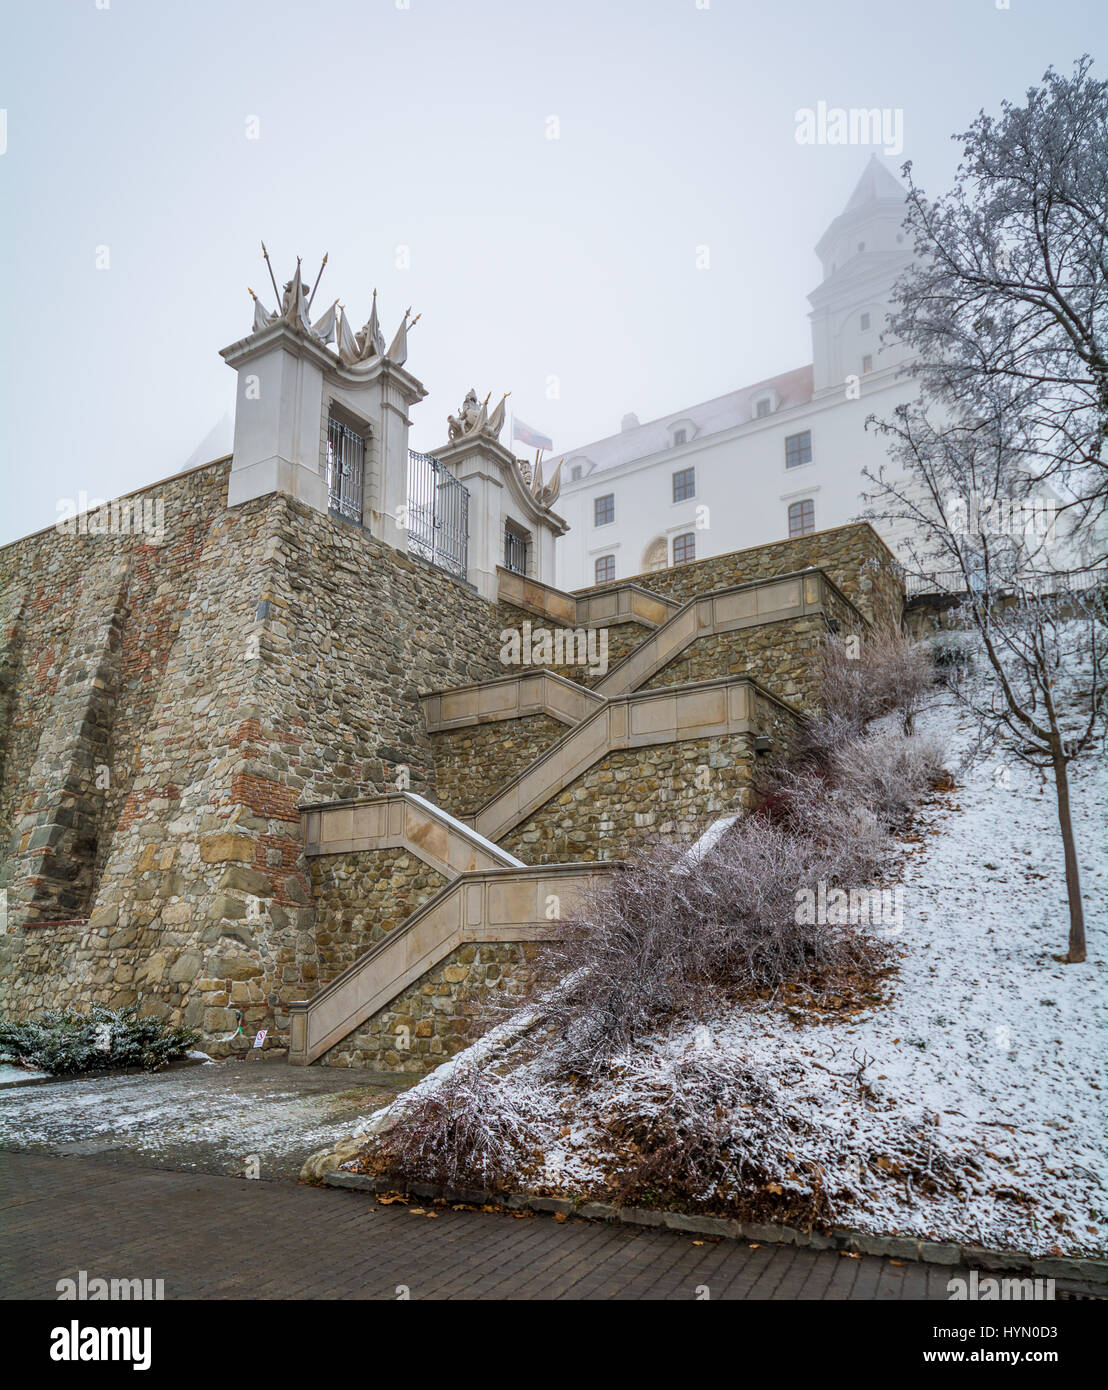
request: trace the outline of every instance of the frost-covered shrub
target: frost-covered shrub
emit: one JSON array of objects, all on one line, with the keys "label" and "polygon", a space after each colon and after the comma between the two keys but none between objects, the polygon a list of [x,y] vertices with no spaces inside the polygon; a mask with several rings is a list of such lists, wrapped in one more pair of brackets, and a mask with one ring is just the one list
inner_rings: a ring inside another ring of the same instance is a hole
[{"label": "frost-covered shrub", "polygon": [[935,684],[935,672],[928,648],[922,643],[908,639],[895,627],[883,626],[864,634],[855,651],[838,638],[828,638],[821,652],[820,679],[823,720],[845,724],[857,732],[878,717],[893,711],[900,713],[906,731],[910,731],[914,717],[927,693]]},{"label": "frost-covered shrub", "polygon": [[[675,1049],[669,1037],[617,1057],[588,1097],[608,1169],[616,1177],[620,1201],[658,1203],[691,1199],[711,1210],[731,1210],[742,1218],[827,1226],[852,1207],[866,1209],[882,1184],[912,1181],[918,1191],[961,1191],[961,1170],[973,1165],[964,1157],[955,1163],[936,1124],[926,1116],[889,1116],[881,1126],[881,1148],[860,1145],[854,1127],[825,1125],[810,1074],[797,1061],[765,1056],[745,1057],[715,1046],[707,1036],[702,1044]],[[840,1068],[824,1066],[823,1073],[873,1096],[853,1058]]]},{"label": "frost-covered shrub", "polygon": [[495,1074],[472,1067],[459,1067],[442,1082],[399,1103],[399,1118],[393,1127],[374,1139],[367,1153],[374,1167],[391,1176],[490,1190],[516,1177],[537,1148],[537,1138],[530,1120],[523,1114],[508,1084]]},{"label": "frost-covered shrub", "polygon": [[13,1022],[0,1019],[0,1055],[57,1075],[107,1069],[138,1067],[148,1071],[160,1070],[170,1061],[185,1055],[195,1044],[200,1034],[192,1028],[168,1027],[153,1017],[138,1018],[136,1007],[114,1010],[95,1003],[87,1013],[68,1011],[47,1011],[35,1019]]},{"label": "frost-covered shrub", "polygon": [[834,882],[855,885],[867,882],[877,874],[890,855],[887,829],[870,807],[859,803],[843,787],[837,786],[828,767],[809,764],[785,764],[774,767],[762,783],[763,798],[756,813],[795,835],[809,839],[824,858]]},{"label": "frost-covered shrub", "polygon": [[675,1056],[633,1053],[615,1062],[608,1073],[612,1093],[605,1096],[605,1128],[614,1149],[624,1155],[619,1194],[622,1201],[677,1195],[703,1198],[721,1195],[738,1182],[761,1182],[768,1172],[776,1176],[791,1140],[789,1130],[780,1125],[775,1092],[758,1073],[739,1058],[713,1050],[709,1057],[691,1049]]},{"label": "frost-covered shrub", "polygon": [[933,740],[906,734],[899,728],[885,728],[868,731],[843,743],[831,753],[831,774],[845,804],[868,809],[885,827],[894,828],[902,825],[943,772],[943,752]]},{"label": "frost-covered shrub", "polygon": [[672,1016],[696,1014],[719,1004],[722,998],[809,977],[818,971],[875,964],[882,954],[882,945],[856,929],[797,920],[798,889],[820,882],[839,882],[840,868],[825,846],[756,814],[736,821],[711,852],[689,865],[678,847],[661,843],[639,853],[622,871],[603,882],[553,946],[550,967],[568,978],[565,988],[550,1003],[550,1017],[561,1028],[560,1061],[570,1072],[591,1073]]}]

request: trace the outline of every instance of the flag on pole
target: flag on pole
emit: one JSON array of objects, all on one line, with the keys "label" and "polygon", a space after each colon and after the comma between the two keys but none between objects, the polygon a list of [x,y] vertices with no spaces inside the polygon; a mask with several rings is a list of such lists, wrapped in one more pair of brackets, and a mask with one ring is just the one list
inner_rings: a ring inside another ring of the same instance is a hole
[{"label": "flag on pole", "polygon": [[529,426],[517,417],[513,417],[513,430],[512,437],[513,441],[518,440],[531,447],[549,451],[553,449],[552,440],[547,436]]}]

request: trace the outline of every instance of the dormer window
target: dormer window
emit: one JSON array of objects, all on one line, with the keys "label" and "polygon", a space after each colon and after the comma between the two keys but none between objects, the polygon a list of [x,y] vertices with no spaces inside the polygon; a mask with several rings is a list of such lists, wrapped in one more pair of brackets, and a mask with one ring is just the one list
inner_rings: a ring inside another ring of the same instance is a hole
[{"label": "dormer window", "polygon": [[673,432],[672,442],[674,446],[682,445],[687,442],[687,432],[685,428],[677,428]]},{"label": "dormer window", "polygon": [[759,419],[768,417],[772,413],[774,406],[774,398],[770,395],[765,395],[756,399],[753,408],[753,418]]},{"label": "dormer window", "polygon": [[573,465],[571,469],[571,481],[579,481],[582,476],[582,466],[578,464],[579,465]]}]

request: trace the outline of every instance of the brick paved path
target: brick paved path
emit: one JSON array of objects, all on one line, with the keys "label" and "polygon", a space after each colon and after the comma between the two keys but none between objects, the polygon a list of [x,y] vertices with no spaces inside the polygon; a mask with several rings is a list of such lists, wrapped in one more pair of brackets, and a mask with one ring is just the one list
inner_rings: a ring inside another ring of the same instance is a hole
[{"label": "brick paved path", "polygon": [[0,1298],[55,1299],[57,1281],[85,1269],[91,1277],[165,1279],[165,1298],[240,1299],[265,1298],[396,1299],[398,1286],[408,1286],[411,1298],[555,1299],[695,1299],[704,1285],[712,1299],[946,1299],[946,1281],[961,1270],[773,1246],[756,1249],[731,1241],[695,1243],[693,1237],[672,1232],[491,1213],[442,1211],[434,1220],[399,1205],[380,1206],[367,1194],[136,1167],[133,1162],[0,1152]]}]

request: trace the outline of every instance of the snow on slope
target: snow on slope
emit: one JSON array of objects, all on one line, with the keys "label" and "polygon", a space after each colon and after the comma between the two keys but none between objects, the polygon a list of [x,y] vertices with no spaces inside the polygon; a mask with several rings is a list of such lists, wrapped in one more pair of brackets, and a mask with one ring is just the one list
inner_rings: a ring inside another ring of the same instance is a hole
[{"label": "snow on slope", "polygon": [[[1052,787],[1020,764],[1001,770],[994,762],[960,775],[957,790],[937,795],[919,815],[919,840],[903,845],[904,920],[892,932],[902,957],[886,1003],[861,1016],[799,1026],[778,1008],[747,1006],[649,1040],[588,1092],[549,1080],[541,1060],[519,1054],[506,1080],[520,1108],[545,1136],[544,1191],[596,1191],[610,1161],[604,1123],[614,1111],[649,1107],[657,1101],[656,1083],[681,1055],[742,1060],[770,1084],[778,1111],[773,1120],[799,1160],[822,1165],[830,1191],[853,1194],[836,1200],[835,1221],[862,1230],[949,1239],[1036,1252],[1103,1253],[1108,1187],[1105,1164],[1105,933],[1108,881],[1104,836],[1108,807],[1108,780],[1102,761],[1073,773],[1071,788],[1086,910],[1090,959],[1083,965],[1062,965],[1052,958],[1066,950],[1068,921],[1060,836]],[[905,1136],[920,1136],[959,1171],[965,1190],[926,1195],[882,1167],[875,1157],[904,1151]],[[920,718],[920,732],[940,737],[953,771],[970,736],[957,711],[944,704]],[[735,1134],[748,1139],[755,1130],[753,1119],[737,1113]],[[857,1085],[858,1060],[867,1058],[868,1097]],[[434,1075],[409,1094],[435,1087]]]}]

